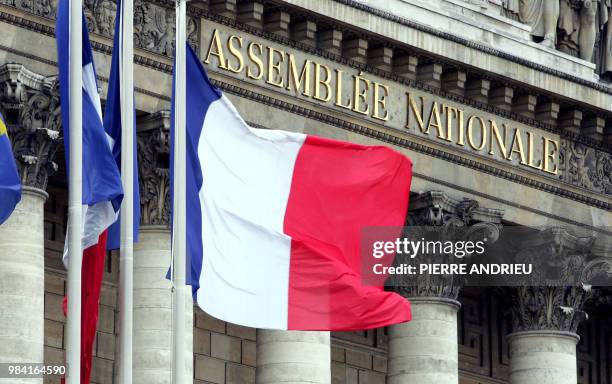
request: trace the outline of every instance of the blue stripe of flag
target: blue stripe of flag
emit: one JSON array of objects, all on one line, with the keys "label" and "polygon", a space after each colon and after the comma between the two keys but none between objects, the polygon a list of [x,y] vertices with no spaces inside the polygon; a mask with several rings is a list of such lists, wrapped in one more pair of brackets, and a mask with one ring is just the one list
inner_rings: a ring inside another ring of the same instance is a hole
[{"label": "blue stripe of flag", "polygon": [[[94,102],[98,95],[90,95],[83,87],[83,191],[82,200],[83,204],[91,206],[101,202],[110,201],[117,212],[124,196],[119,171],[109,146],[108,141],[97,106]],[[59,0],[56,27],[56,37],[58,52],[58,59],[63,132],[65,148],[69,148],[70,106],[69,94],[71,77],[69,70],[70,57],[69,42],[70,33],[69,0]],[[92,64],[95,79],[95,66],[93,66],[93,54],[89,38],[85,17],[83,16],[82,31],[83,35],[82,57],[84,69],[87,65]],[[65,150],[67,171],[70,172],[70,164],[69,151]],[[83,83],[82,79],[76,80]]]},{"label": "blue stripe of flag", "polygon": [[21,199],[21,184],[12,150],[11,144],[7,133],[7,129],[4,120],[3,116],[0,112],[0,225],[8,219]]}]

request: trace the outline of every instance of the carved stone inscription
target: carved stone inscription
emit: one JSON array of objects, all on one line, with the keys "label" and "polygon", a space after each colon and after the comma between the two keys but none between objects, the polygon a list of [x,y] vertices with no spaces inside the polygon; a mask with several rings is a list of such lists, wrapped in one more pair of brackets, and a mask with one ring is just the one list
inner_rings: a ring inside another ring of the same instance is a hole
[{"label": "carved stone inscription", "polygon": [[369,74],[324,58],[302,52],[246,34],[241,34],[228,27],[208,21],[202,30],[200,58],[208,68],[292,96],[344,113],[367,119],[405,133],[428,139],[453,151],[464,151],[483,157],[483,161],[494,160],[547,175],[558,175],[559,138],[557,134],[509,120],[500,116],[465,105]]}]

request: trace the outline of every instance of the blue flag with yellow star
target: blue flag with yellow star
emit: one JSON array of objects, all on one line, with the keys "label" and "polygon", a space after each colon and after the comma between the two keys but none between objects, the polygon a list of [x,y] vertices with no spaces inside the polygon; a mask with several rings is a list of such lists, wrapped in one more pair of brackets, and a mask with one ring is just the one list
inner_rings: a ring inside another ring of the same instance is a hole
[{"label": "blue flag with yellow star", "polygon": [[14,157],[12,151],[11,143],[9,139],[6,126],[2,115],[0,112],[0,225],[10,216],[21,197],[21,185]]}]

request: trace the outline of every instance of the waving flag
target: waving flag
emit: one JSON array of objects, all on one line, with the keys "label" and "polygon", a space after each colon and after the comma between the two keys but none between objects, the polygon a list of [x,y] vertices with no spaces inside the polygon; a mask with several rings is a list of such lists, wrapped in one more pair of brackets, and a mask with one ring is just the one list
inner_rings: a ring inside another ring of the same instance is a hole
[{"label": "waving flag", "polygon": [[[83,40],[82,55],[83,79],[71,78],[69,68],[69,20],[69,0],[59,0],[56,30],[60,84],[62,118],[65,148],[69,148],[70,107],[70,81],[82,81],[83,95],[83,159],[69,159],[69,150],[65,150],[68,173],[72,161],[83,163],[83,189],[82,193],[83,215],[82,245],[83,249],[82,279],[81,350],[81,383],[89,383],[91,372],[92,349],[98,316],[98,304],[104,268],[104,261],[106,246],[107,229],[116,219],[123,195],[119,170],[112,152],[113,140],[104,130],[94,62],[85,19],[82,26]],[[69,256],[65,246],[64,261]]]},{"label": "waving flag", "polygon": [[8,135],[3,115],[0,112],[0,224],[2,224],[11,214],[21,198],[21,185],[12,151],[11,144]]},{"label": "waving flag", "polygon": [[[110,76],[107,97],[104,114],[104,127],[107,134],[112,140],[110,140],[112,152],[119,171],[121,168],[121,133],[122,129],[121,120],[121,81],[120,60],[123,50],[120,24],[122,23],[121,12],[121,0],[117,0],[117,12],[115,22],[115,29]],[[136,152],[136,139],[134,139],[134,187],[133,222],[134,224],[133,235],[134,242],[138,242],[138,231],[140,219],[140,205],[138,175],[138,164]],[[118,220],[108,229],[107,250],[120,249],[120,220]]]},{"label": "waving flag", "polygon": [[192,285],[198,305],[212,316],[234,323],[259,328],[305,330],[351,330],[378,327],[410,320],[410,305],[404,298],[394,293],[384,291],[383,286],[363,286],[360,264],[360,231],[364,226],[403,226],[407,211],[412,167],[409,159],[387,147],[369,147],[284,131],[255,129],[247,125],[227,98],[211,84],[195,53],[188,47],[187,62],[187,284]]}]

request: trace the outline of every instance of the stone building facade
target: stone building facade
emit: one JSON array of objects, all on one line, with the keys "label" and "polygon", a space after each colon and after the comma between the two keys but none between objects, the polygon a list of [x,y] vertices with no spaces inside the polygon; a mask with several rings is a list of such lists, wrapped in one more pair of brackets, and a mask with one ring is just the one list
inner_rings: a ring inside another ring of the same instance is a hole
[{"label": "stone building facade", "polygon": [[[509,226],[557,228],[540,247],[557,258],[588,254],[597,257],[610,255],[612,188],[612,16],[609,0],[192,0],[188,8],[188,37],[214,82],[230,98],[247,122],[257,127],[298,131],[365,144],[387,145],[409,156],[415,164],[408,222],[442,226],[458,223],[495,234]],[[251,329],[218,321],[195,307],[189,320],[190,376],[194,383],[341,383],[354,384],[447,383],[478,384],[559,383],[612,384],[612,329],[610,301],[607,288],[569,287],[524,287],[507,289],[460,287],[442,279],[432,284],[398,289],[413,305],[413,322],[387,328],[355,332],[276,332]],[[0,110],[5,116],[25,191],[15,214],[0,229],[0,361],[63,362],[65,321],[62,311],[66,274],[61,262],[66,226],[67,194],[61,126],[54,31],[56,0],[0,0]],[[169,203],[169,116],[174,29],[173,0],[135,0],[135,66],[138,148],[142,218],[139,241],[134,251],[134,383],[169,383],[171,379],[172,294],[164,275],[170,260]],[[93,383],[113,383],[118,334],[117,313],[118,254],[110,253],[107,260],[94,353]],[[106,94],[116,4],[111,0],[85,0],[85,5],[102,93]],[[60,383],[57,377],[23,383]]]}]

